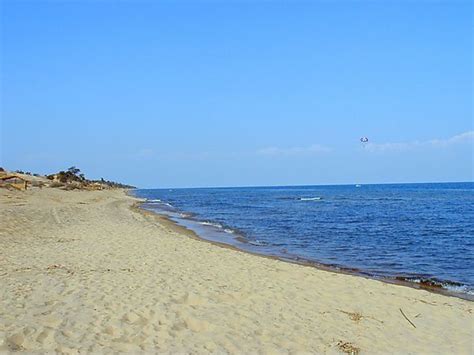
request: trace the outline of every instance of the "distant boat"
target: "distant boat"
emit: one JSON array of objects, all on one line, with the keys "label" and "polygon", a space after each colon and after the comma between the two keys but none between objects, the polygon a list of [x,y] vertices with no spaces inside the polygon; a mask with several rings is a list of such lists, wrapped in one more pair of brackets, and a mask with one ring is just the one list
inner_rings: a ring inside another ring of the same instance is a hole
[{"label": "distant boat", "polygon": [[356,184],[355,186],[356,188],[360,188],[362,186],[360,184]]}]

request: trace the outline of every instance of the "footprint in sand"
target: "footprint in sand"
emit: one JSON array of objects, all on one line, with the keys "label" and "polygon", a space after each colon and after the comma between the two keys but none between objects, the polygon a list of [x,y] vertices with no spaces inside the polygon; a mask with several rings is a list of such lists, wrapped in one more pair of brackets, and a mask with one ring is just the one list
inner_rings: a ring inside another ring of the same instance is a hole
[{"label": "footprint in sand", "polygon": [[51,211],[52,214],[57,224],[61,224],[61,222],[58,215],[56,208],[53,207]]}]

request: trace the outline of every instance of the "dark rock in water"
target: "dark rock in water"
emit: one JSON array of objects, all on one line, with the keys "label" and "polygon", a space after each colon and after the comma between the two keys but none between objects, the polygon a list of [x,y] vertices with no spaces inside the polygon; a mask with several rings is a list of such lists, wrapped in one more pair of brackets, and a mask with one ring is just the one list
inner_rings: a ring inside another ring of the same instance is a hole
[{"label": "dark rock in water", "polygon": [[432,288],[443,288],[442,283],[433,280],[427,279],[422,279],[418,282],[421,287]]},{"label": "dark rock in water", "polygon": [[446,286],[462,286],[462,284],[460,283],[455,282],[451,281],[445,281],[434,279],[415,277],[398,276],[394,278],[399,281],[414,283],[418,285],[422,288],[438,288],[436,289],[446,288]]}]

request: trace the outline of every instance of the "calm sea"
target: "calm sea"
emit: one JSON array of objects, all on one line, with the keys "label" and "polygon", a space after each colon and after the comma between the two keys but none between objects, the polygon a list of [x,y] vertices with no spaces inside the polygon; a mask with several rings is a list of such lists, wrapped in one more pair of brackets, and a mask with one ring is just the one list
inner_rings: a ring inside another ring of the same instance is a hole
[{"label": "calm sea", "polygon": [[245,250],[292,260],[313,262],[336,268],[351,270],[377,278],[401,279],[416,283],[429,284],[466,295],[474,295],[474,183],[406,184],[325,186],[174,189],[158,189],[136,190],[134,195],[148,199],[141,207],[166,215],[181,225],[193,230],[204,239],[227,243]]}]

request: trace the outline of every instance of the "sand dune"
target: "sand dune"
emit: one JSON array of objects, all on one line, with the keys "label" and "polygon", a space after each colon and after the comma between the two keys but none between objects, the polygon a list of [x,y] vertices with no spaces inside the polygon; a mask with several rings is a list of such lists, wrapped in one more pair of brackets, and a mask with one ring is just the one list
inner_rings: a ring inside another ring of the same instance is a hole
[{"label": "sand dune", "polygon": [[191,238],[180,229],[154,215],[130,207],[137,201],[120,190],[100,191],[67,191],[45,188],[22,192],[0,190],[0,351],[56,351],[65,353],[88,352],[253,353],[352,353],[473,353],[473,325],[472,302],[363,278],[329,272],[235,251]]}]

